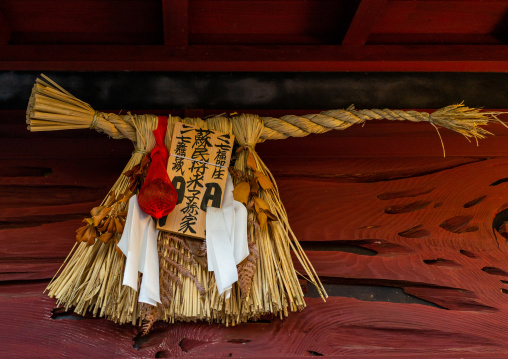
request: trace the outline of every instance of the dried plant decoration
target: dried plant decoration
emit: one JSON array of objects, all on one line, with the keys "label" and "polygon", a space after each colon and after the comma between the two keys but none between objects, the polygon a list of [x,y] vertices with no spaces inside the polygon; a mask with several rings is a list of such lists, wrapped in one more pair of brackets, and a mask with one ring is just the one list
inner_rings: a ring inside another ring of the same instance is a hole
[{"label": "dried plant decoration", "polygon": [[141,335],[143,336],[148,334],[151,330],[156,322],[159,318],[159,310],[157,306],[152,306],[148,304],[144,303],[141,307],[142,328]]},{"label": "dried plant decoration", "polygon": [[186,243],[193,255],[194,260],[198,262],[199,264],[205,268],[207,268],[207,264],[206,260],[207,260],[206,242],[202,240],[190,237],[184,237],[184,239]]},{"label": "dried plant decoration", "polygon": [[240,288],[243,299],[247,299],[250,294],[252,284],[256,270],[257,261],[259,257],[259,252],[256,245],[254,241],[249,240],[249,253],[248,257],[244,259],[241,263],[237,265],[238,275],[238,284]]},{"label": "dried plant decoration", "polygon": [[150,157],[147,155],[143,155],[141,162],[133,167],[133,168],[125,172],[124,171],[124,175],[129,178],[129,185],[128,190],[132,193],[138,193],[142,185],[143,180],[146,176],[147,169],[150,163]]},{"label": "dried plant decoration", "polygon": [[[251,115],[218,116],[206,119],[169,117],[165,143],[169,148],[174,123],[181,122],[233,134],[240,146],[234,168],[231,172],[235,185],[235,197],[248,207],[249,257],[238,266],[240,280],[232,287],[230,299],[226,299],[218,294],[213,273],[208,272],[204,260],[205,248],[200,248],[186,240],[160,236],[161,288],[164,303],[157,308],[157,318],[168,322],[204,320],[232,325],[259,318],[267,312],[282,317],[290,312],[303,309],[305,304],[298,276],[293,265],[292,254],[300,262],[308,280],[316,285],[323,299],[327,296],[320,281],[291,229],[274,178],[255,151],[256,144],[266,140],[305,136],[311,133],[323,133],[333,129],[343,130],[353,125],[376,119],[401,120],[424,122],[452,130],[470,138],[479,139],[491,133],[480,127],[497,120],[498,112],[487,112],[469,108],[460,104],[443,108],[432,113],[383,109],[361,110],[350,108],[300,116],[293,115],[276,118]],[[67,309],[72,308],[79,314],[89,311],[119,323],[139,324],[143,319],[135,290],[121,285],[126,257],[117,254],[116,240],[122,229],[124,208],[106,210],[127,191],[136,192],[142,180],[147,158],[143,156],[150,152],[155,143],[152,132],[157,126],[157,117],[150,115],[120,115],[95,111],[90,105],[73,96],[45,76],[36,81],[27,109],[27,122],[30,131],[48,131],[91,128],[116,139],[127,138],[133,142],[135,149],[122,174],[104,200],[77,232],[78,241],[59,272],[48,286],[49,294]],[[146,318],[149,323],[155,316]]]},{"label": "dried plant decoration", "polygon": [[159,261],[160,277],[161,301],[165,307],[169,307],[174,299],[177,292],[180,294],[180,300],[183,300],[184,295],[182,282],[187,278],[191,280],[194,284],[199,293],[203,296],[205,295],[205,288],[199,281],[196,276],[196,263],[193,252],[186,242],[185,237],[168,233],[161,233],[159,237]]}]

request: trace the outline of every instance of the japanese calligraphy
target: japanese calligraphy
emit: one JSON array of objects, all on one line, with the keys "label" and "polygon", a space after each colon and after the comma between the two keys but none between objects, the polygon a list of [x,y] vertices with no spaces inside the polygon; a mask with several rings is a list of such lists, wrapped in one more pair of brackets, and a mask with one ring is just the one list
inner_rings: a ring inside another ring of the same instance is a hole
[{"label": "japanese calligraphy", "polygon": [[201,238],[205,238],[206,209],[210,206],[220,208],[224,191],[227,172],[231,156],[234,138],[232,135],[188,125],[177,122],[174,128],[170,151],[170,157],[168,161],[168,174],[178,194],[177,206],[166,218],[159,221],[158,229]]}]

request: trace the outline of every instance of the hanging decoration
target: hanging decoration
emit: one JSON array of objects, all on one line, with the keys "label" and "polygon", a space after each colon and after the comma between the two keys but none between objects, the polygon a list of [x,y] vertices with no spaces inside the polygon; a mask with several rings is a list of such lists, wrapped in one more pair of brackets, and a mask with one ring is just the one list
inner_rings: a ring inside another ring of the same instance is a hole
[{"label": "hanging decoration", "polygon": [[150,154],[151,162],[145,179],[139,191],[138,200],[139,205],[144,212],[158,219],[171,213],[176,206],[178,195],[167,173],[167,163],[169,155],[168,150],[163,143],[167,128],[167,118],[159,115],[157,128],[153,133],[156,143]]},{"label": "hanging decoration", "polygon": [[[76,243],[61,269],[47,287],[48,295],[57,299],[58,304],[81,315],[88,311],[116,322],[142,325],[145,334],[158,319],[169,322],[203,320],[231,325],[258,319],[267,313],[282,317],[306,307],[299,278],[304,278],[316,286],[318,292],[324,300],[327,295],[316,273],[291,229],[274,178],[255,150],[256,144],[266,140],[305,136],[311,133],[322,133],[335,129],[340,130],[375,119],[402,120],[428,122],[436,128],[443,127],[475,139],[483,138],[490,133],[482,127],[492,121],[498,121],[496,112],[485,112],[458,104],[431,113],[383,109],[359,110],[351,108],[301,116],[265,117],[249,114],[241,114],[230,117],[220,116],[204,119],[104,113],[97,111],[43,75],[36,82],[26,111],[29,131],[49,131],[91,128],[117,139],[127,138],[133,142],[135,149],[123,172],[101,204],[92,210],[83,227],[77,230]],[[297,273],[293,265],[293,257],[300,262],[305,272]]]}]

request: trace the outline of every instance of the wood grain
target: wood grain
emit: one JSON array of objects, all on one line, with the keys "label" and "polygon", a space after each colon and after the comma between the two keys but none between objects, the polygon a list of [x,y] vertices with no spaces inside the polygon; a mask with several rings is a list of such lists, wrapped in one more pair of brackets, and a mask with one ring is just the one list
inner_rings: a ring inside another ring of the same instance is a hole
[{"label": "wood grain", "polygon": [[162,0],[162,9],[164,32],[164,45],[172,45],[187,46],[189,42],[189,7],[188,0]]},{"label": "wood grain", "polygon": [[126,357],[136,358],[188,356],[201,357],[230,356],[250,357],[254,354],[261,357],[299,357],[317,355],[333,356],[344,355],[348,357],[380,355],[387,358],[399,355],[445,356],[449,358],[488,358],[501,357],[507,354],[504,331],[507,311],[472,313],[466,313],[417,305],[408,305],[393,303],[364,302],[348,298],[330,298],[326,304],[317,299],[308,299],[308,306],[303,312],[294,314],[284,320],[272,318],[260,323],[248,323],[233,327],[195,323],[174,324],[170,326],[158,325],[153,332],[146,337],[137,336],[138,330],[129,325],[118,326],[106,320],[74,316],[61,311],[52,314],[54,303],[42,294],[45,283],[3,284],[0,296],[0,314],[7,323],[22,321],[31,324],[26,326],[1,326],[4,353],[16,353],[22,356],[29,356],[36,352],[45,357],[88,357],[92,351],[97,358]]},{"label": "wood grain", "polygon": [[377,21],[383,18],[384,12],[388,2],[387,0],[379,1],[381,0],[361,0],[354,17],[342,42],[342,45],[355,46],[360,46],[365,45],[369,36]]},{"label": "wood grain", "polygon": [[[502,357],[507,355],[505,330],[508,311],[508,277],[507,242],[493,227],[502,224],[508,202],[504,195],[508,181],[508,158],[491,156],[501,149],[482,150],[493,138],[481,142],[480,147],[468,143],[457,145],[457,156],[442,158],[433,133],[426,126],[384,123],[321,135],[323,145],[346,141],[350,145],[348,154],[339,151],[326,155],[313,137],[271,142],[259,146],[262,157],[274,174],[293,229],[327,288],[354,288],[365,291],[378,287],[392,288],[399,296],[412,296],[414,304],[367,301],[343,297],[346,292],[330,291],[336,294],[325,303],[309,297],[303,313],[292,313],[284,320],[266,318],[261,322],[229,328],[204,323],[165,325],[159,324],[148,337],[137,336],[139,329],[130,325],[118,326],[104,319],[81,318],[57,308],[56,303],[41,293],[74,244],[75,229],[80,226],[81,219],[107,192],[122,170],[131,150],[112,152],[108,148],[123,141],[99,141],[98,137],[78,138],[68,135],[60,139],[39,137],[36,141],[28,137],[11,137],[8,150],[17,157],[0,159],[0,188],[3,198],[0,214],[0,313],[6,322],[31,323],[27,325],[2,326],[0,330],[4,352],[24,356],[39,351],[43,357],[69,356],[84,357],[92,351],[97,357],[246,356],[298,356],[320,355],[372,356],[417,355],[459,357]],[[413,148],[395,157],[375,156],[376,145],[387,147],[393,139],[406,146],[411,142]],[[445,135],[445,145],[454,142],[454,135]],[[470,156],[459,156],[469,146]],[[498,139],[507,136],[501,129]],[[286,144],[296,155],[288,154]],[[367,144],[370,151],[361,152]],[[310,297],[313,288],[307,284]]]}]

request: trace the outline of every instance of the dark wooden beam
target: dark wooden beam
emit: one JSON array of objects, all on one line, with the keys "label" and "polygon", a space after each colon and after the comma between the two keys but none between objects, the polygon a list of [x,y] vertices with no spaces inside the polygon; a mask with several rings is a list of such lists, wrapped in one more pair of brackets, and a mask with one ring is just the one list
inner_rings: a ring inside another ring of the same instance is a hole
[{"label": "dark wooden beam", "polygon": [[289,71],[337,72],[351,71],[356,72],[508,72],[508,45],[437,45],[429,46],[404,45],[377,45],[357,47],[341,46],[195,46],[184,47],[162,46],[54,45],[10,45],[0,47],[0,70],[109,71],[266,71],[272,72]]},{"label": "dark wooden beam", "polygon": [[375,24],[376,19],[382,18],[383,11],[388,1],[386,0],[361,0],[355,15],[342,42],[343,45],[361,46],[365,44],[371,31]]},{"label": "dark wooden beam", "polygon": [[164,45],[183,46],[187,46],[188,44],[189,25],[188,14],[188,0],[162,0],[163,19],[164,31]]},{"label": "dark wooden beam", "polygon": [[7,21],[0,8],[0,45],[7,45],[9,41],[11,34],[11,33],[10,27]]}]

